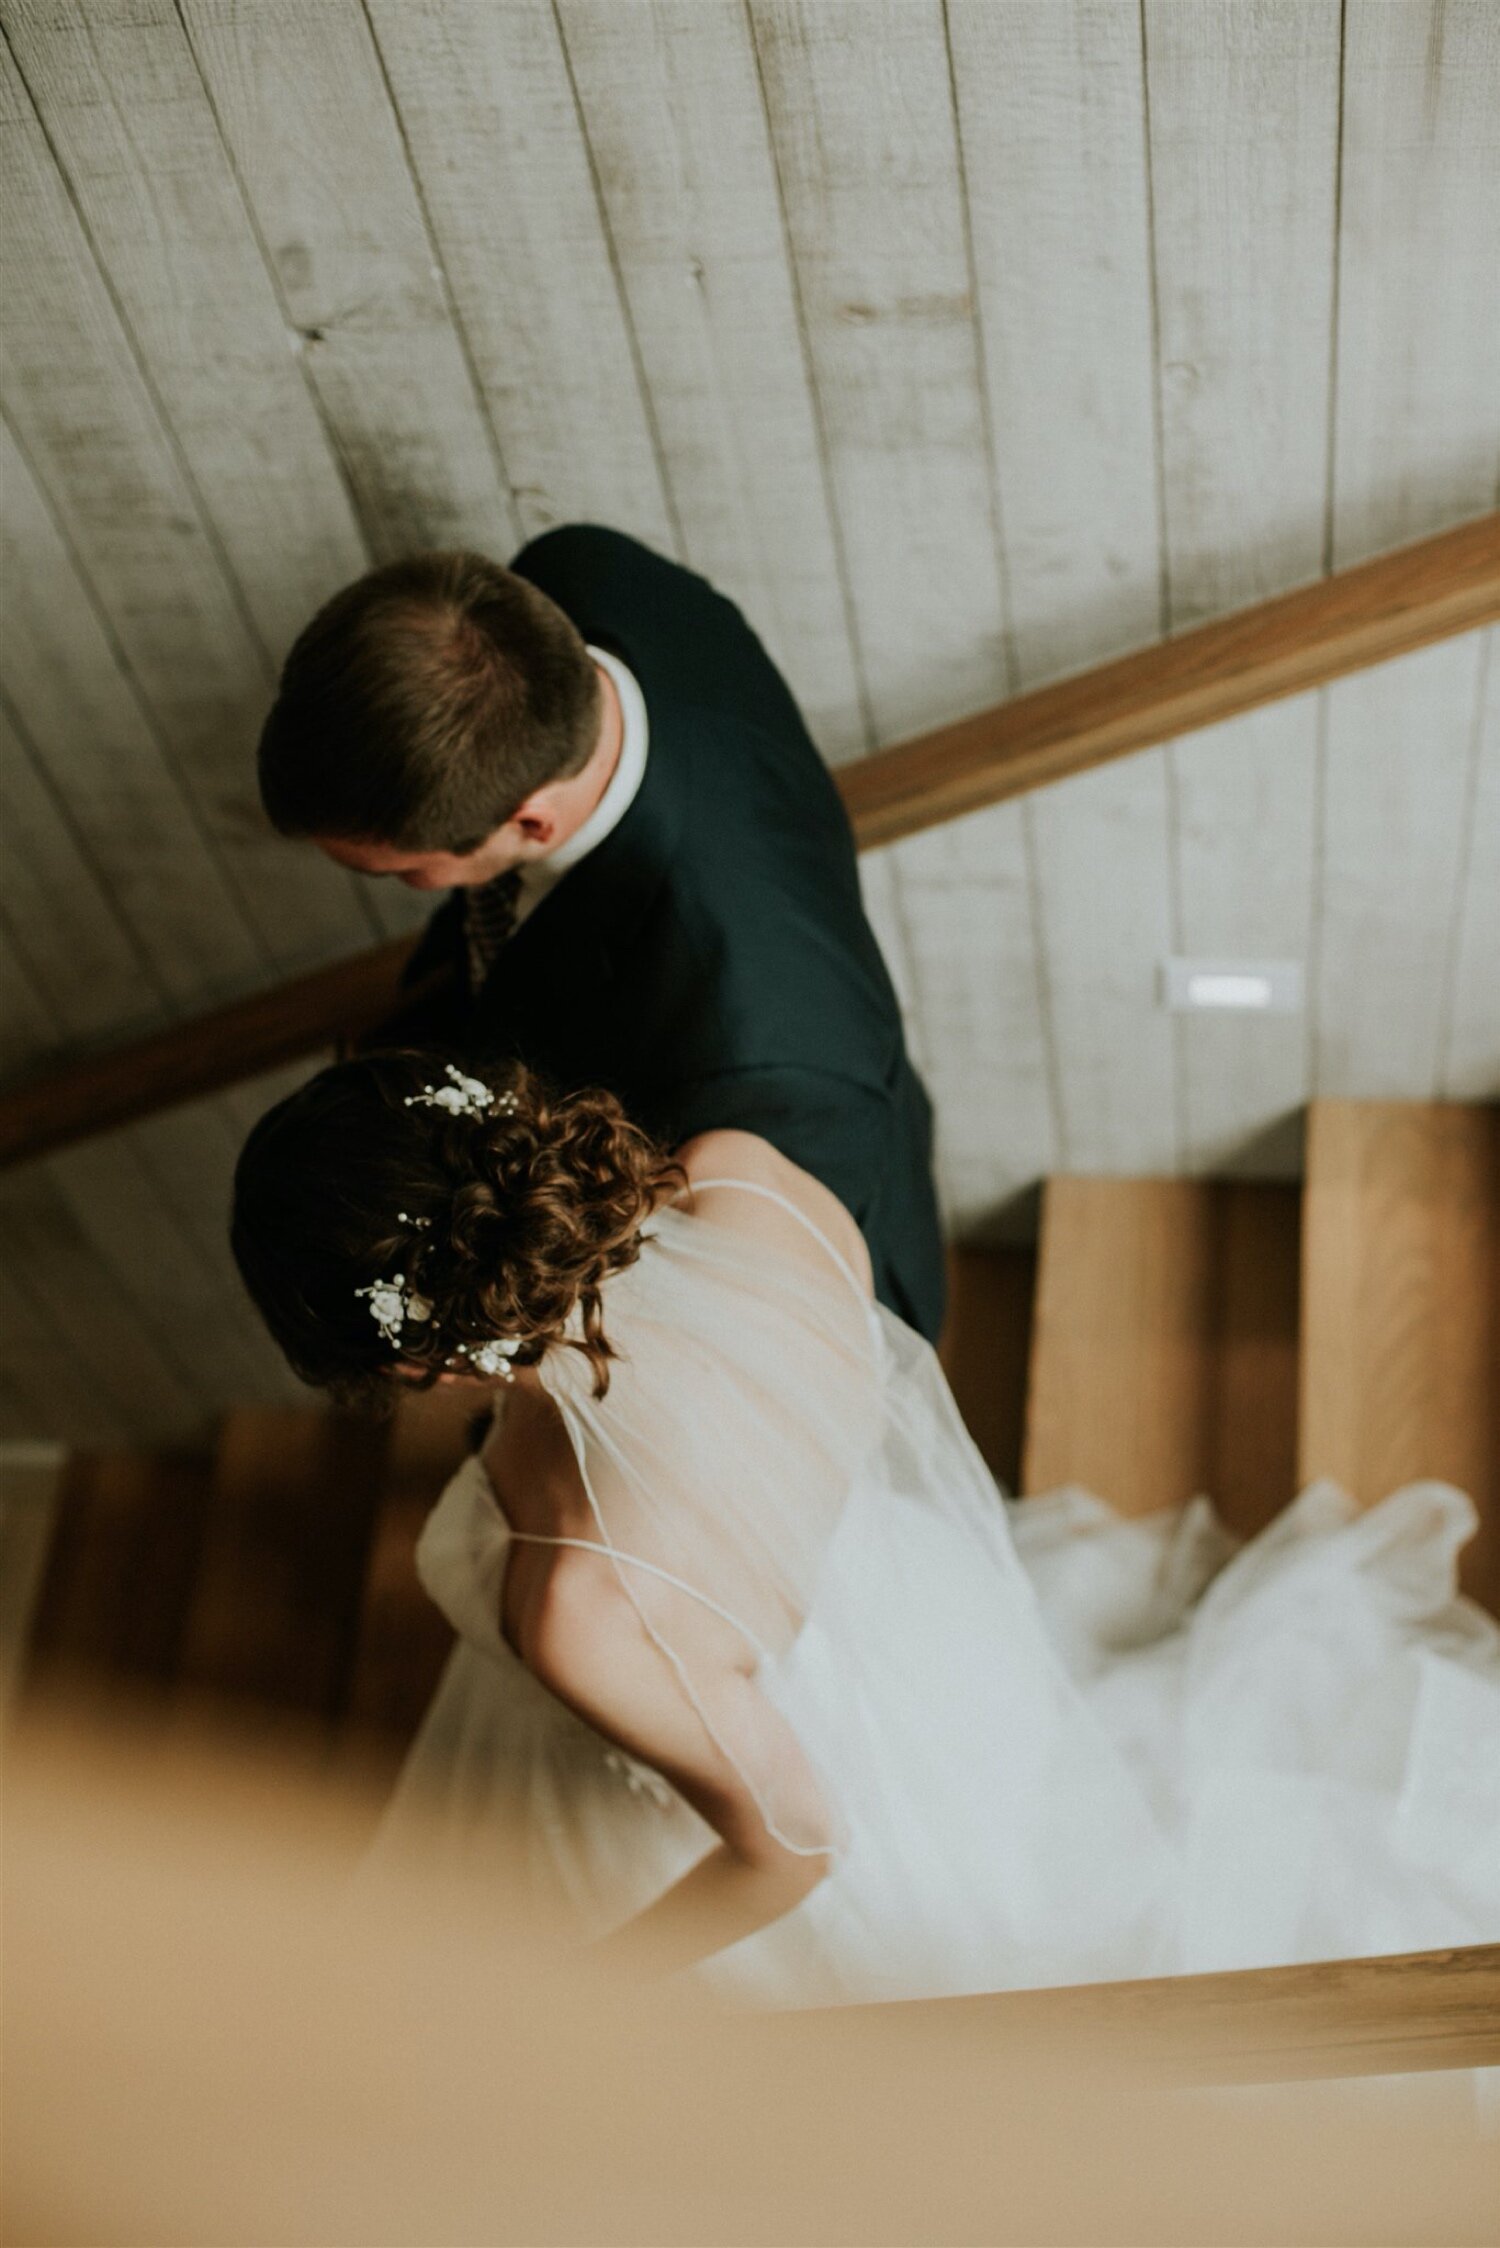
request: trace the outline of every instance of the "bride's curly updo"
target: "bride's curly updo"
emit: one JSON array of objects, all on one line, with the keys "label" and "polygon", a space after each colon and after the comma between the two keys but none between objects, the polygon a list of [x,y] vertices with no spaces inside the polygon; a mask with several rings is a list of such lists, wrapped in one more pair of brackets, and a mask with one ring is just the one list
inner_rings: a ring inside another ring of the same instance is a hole
[{"label": "bride's curly updo", "polygon": [[[643,1223],[663,1191],[684,1179],[679,1166],[628,1119],[614,1095],[600,1090],[556,1095],[519,1063],[475,1064],[480,1081],[465,1079],[438,1055],[407,1051],[371,1055],[330,1066],[260,1119],[243,1148],[236,1171],[231,1239],[241,1275],[274,1338],[301,1379],[353,1402],[391,1395],[393,1372],[427,1387],[443,1372],[532,1365],[559,1343],[582,1351],[592,1366],[596,1395],[606,1391],[612,1348],[604,1330],[601,1293],[605,1278],[637,1260]],[[503,1360],[485,1360],[484,1346],[504,1343]]]}]

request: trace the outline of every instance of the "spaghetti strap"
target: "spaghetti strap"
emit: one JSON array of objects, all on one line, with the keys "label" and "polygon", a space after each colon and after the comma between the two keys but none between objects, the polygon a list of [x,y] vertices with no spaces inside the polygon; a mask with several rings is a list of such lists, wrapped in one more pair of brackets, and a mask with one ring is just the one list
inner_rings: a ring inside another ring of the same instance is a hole
[{"label": "spaghetti strap", "polygon": [[731,1177],[716,1177],[690,1182],[687,1192],[696,1193],[719,1188],[733,1188],[755,1195],[776,1205],[797,1221],[819,1244],[848,1282],[867,1313],[872,1310],[869,1294],[848,1262],[818,1226],[788,1198],[775,1190],[756,1183]]},{"label": "spaghetti strap", "polygon": [[601,1541],[514,1531],[507,1523],[507,1535],[514,1541],[535,1543],[553,1547],[566,1547],[599,1553],[616,1564],[626,1564],[650,1574],[682,1591],[718,1616],[740,1634],[766,1662],[771,1660],[770,1652],[756,1634],[730,1611],[680,1577],[644,1559],[619,1550]]}]

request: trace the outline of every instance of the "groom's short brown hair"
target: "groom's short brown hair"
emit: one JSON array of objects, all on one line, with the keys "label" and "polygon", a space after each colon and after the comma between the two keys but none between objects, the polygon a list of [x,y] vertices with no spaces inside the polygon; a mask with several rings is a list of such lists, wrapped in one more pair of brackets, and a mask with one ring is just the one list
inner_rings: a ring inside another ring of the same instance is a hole
[{"label": "groom's short brown hair", "polygon": [[306,627],[291,651],[259,747],[259,779],[264,806],[282,834],[377,842],[412,851],[467,852],[505,823],[534,789],[581,771],[596,744],[601,706],[597,672],[583,640],[564,612],[527,580],[472,552],[438,552],[414,556],[371,572],[333,597]]}]

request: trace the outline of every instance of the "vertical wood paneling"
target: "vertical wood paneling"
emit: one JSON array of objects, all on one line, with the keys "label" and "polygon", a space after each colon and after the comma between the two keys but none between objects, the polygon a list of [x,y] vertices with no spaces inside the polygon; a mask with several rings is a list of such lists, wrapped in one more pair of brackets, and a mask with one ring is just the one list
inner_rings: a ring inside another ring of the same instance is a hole
[{"label": "vertical wood paneling", "polygon": [[1164,504],[1171,629],[1180,629],[1319,574],[1324,556],[1339,86],[1339,0],[1200,0],[1190,8],[1149,0],[1146,15],[1153,222],[1159,333]]},{"label": "vertical wood paneling", "polygon": [[59,1329],[14,1268],[15,1261],[9,1253],[0,1257],[0,1379],[20,1421],[15,1433],[31,1439],[55,1437],[73,1442],[100,1441],[129,1432],[133,1424],[76,1362],[63,1330]]},{"label": "vertical wood paneling", "polygon": [[[1025,687],[1157,634],[1161,623],[1149,231],[1140,26],[1135,9],[992,6],[961,0],[949,17],[999,498],[1015,685]],[[1169,1145],[1152,1116],[1171,1107],[1171,1047],[1150,1015],[1166,885],[1166,808],[1157,764],[1139,759],[1103,789],[1051,789],[1007,815],[1007,888],[1030,879],[1031,914],[991,912],[986,975],[1007,1032],[991,1059],[993,1077],[1022,1096],[992,1108],[993,1165],[1039,1177],[1065,1148],[1074,1166],[1114,1168]],[[1113,863],[1114,837],[1123,821],[1143,862],[1130,870]],[[951,1053],[953,1076],[968,1067],[972,1038]]]},{"label": "vertical wood paneling", "polygon": [[[62,1354],[86,1383],[96,1388],[124,1431],[182,1430],[195,1424],[201,1409],[192,1389],[143,1330],[139,1308],[79,1229],[44,1164],[0,1174],[0,1235],[5,1243],[7,1268],[25,1293],[36,1301],[62,1339]],[[56,1432],[46,1425],[33,1433],[44,1435]]]},{"label": "vertical wood paneling", "polygon": [[1417,653],[1343,682],[1329,691],[1321,940],[1316,987],[1317,1091],[1326,1097],[1429,1099],[1438,1088],[1446,994],[1452,970],[1451,931],[1459,902],[1482,646],[1478,635]]},{"label": "vertical wood paneling", "polygon": [[[753,4],[751,14],[852,603],[856,644],[876,736],[882,740],[997,697],[1009,681],[977,327],[952,92],[942,15],[936,6],[802,8]],[[972,857],[950,890],[941,872],[947,841],[896,851],[896,910],[907,936],[913,1002],[940,1120],[939,1180],[947,1208],[970,1219],[1002,1199],[1014,1174],[985,1162],[984,1144],[1026,1146],[1026,1129],[1011,1131],[1007,1090],[991,1065],[996,1020],[1013,1012],[1027,975],[1011,989],[995,941],[1018,922],[1003,870],[986,898],[976,895]],[[985,1072],[982,1098],[956,1101],[951,1040],[961,1024],[976,1037],[966,1057]]]},{"label": "vertical wood paneling", "polygon": [[448,299],[369,28],[357,0],[255,0],[183,0],[182,15],[296,333],[308,377],[331,430],[370,550],[381,560],[428,546],[468,546],[503,555],[515,544],[516,518]]},{"label": "vertical wood paneling", "polygon": [[39,1053],[73,1038],[149,1027],[166,1012],[160,990],[147,971],[107,891],[64,816],[5,707],[0,700],[0,897],[33,982],[49,1001],[50,1035],[38,1045]]},{"label": "vertical wood paneling", "polygon": [[797,6],[754,0],[751,11],[854,608],[856,636],[878,739],[886,741],[997,699],[1006,688],[1003,624],[970,277],[943,21],[936,3]]},{"label": "vertical wood paneling", "polygon": [[[1500,447],[1500,293],[1495,286],[1494,243],[1500,239],[1500,21],[1492,9],[1455,0],[1350,1],[1347,26],[1332,553],[1338,567],[1494,504]],[[1465,865],[1482,867],[1492,846],[1472,823],[1473,766],[1484,676],[1479,640],[1467,639],[1330,688],[1315,1087],[1321,1094],[1422,1099],[1441,1085],[1445,1023],[1460,1021],[1454,969],[1467,963]]]},{"label": "vertical wood paneling", "polygon": [[64,811],[151,965],[154,980],[184,1009],[205,1006],[269,978],[270,966],[153,726],[117,656],[117,651],[23,457],[0,421],[0,563],[6,596],[0,604],[0,679]]},{"label": "vertical wood paneling", "polygon": [[6,390],[8,412],[43,478],[220,857],[272,962],[287,972],[361,943],[370,932],[353,887],[342,871],[273,837],[260,812],[254,784],[252,747],[271,683],[271,666],[202,514],[198,495],[98,268],[8,48],[0,44],[0,192],[8,219],[0,241],[0,283],[7,305]]},{"label": "vertical wood paneling", "polygon": [[1091,0],[1064,7],[950,0],[948,16],[1000,509],[1016,686],[1027,687],[1158,636],[1160,620],[1151,274],[1140,33],[1136,10]]},{"label": "vertical wood paneling", "polygon": [[32,974],[4,912],[3,896],[0,892],[0,1073],[20,1076],[55,1044],[55,1022],[42,990]]},{"label": "vertical wood paneling", "polygon": [[[87,1245],[132,1308],[139,1329],[205,1415],[228,1399],[247,1399],[264,1393],[268,1354],[223,1247],[205,1256],[163,1186],[160,1172],[145,1161],[146,1151],[172,1142],[155,1119],[133,1132],[90,1141],[59,1156],[46,1165],[47,1180]],[[178,1137],[177,1158],[191,1168],[176,1188],[180,1194],[204,1161],[209,1133],[201,1121],[196,1131]],[[73,1295],[67,1305],[69,1337],[83,1343],[93,1320],[89,1296]],[[61,1318],[64,1308],[60,1290],[53,1311]]]},{"label": "vertical wood paneling", "polygon": [[1039,792],[1031,806],[1048,1019],[1059,1084],[1057,1163],[1069,1171],[1171,1173],[1179,1161],[1171,1020],[1158,1001],[1158,964],[1173,948],[1174,931],[1168,846],[1168,783],[1164,752],[1152,751]]},{"label": "vertical wood paneling", "polygon": [[1494,506],[1500,458],[1496,373],[1500,361],[1500,288],[1495,285],[1500,226],[1500,13],[1489,0],[1347,0],[1333,561],[1337,568]]},{"label": "vertical wood paneling", "polygon": [[[1171,752],[1179,950],[1201,958],[1311,959],[1317,852],[1319,698],[1307,695],[1239,718],[1174,744]],[[1175,1027],[1183,1127],[1182,1162],[1194,1171],[1247,1176],[1295,1176],[1300,1166],[1300,1118],[1308,1087],[1309,1047],[1306,1014],[1289,1015],[1179,1015]]]},{"label": "vertical wood paneling", "polygon": [[314,608],[366,565],[365,548],[293,344],[301,342],[283,315],[173,0],[135,0],[127,16],[94,0],[13,0],[6,14],[11,41],[44,125],[263,644],[277,662]]},{"label": "vertical wood paneling", "polygon": [[914,933],[911,968],[914,1013],[921,1027],[928,1083],[936,1109],[938,1161],[946,1217],[961,1235],[990,1219],[1053,1167],[1056,1158],[1048,1055],[1036,971],[1032,891],[1021,809],[1004,804],[912,839],[899,848],[902,906]]},{"label": "vertical wood paneling", "polygon": [[678,543],[595,189],[555,15],[551,7],[451,7],[422,0],[369,0],[369,12],[525,532],[583,515],[615,524],[670,552]]},{"label": "vertical wood paneling", "polygon": [[[1187,9],[1157,2],[1146,13],[1168,628],[1176,630],[1320,573],[1325,556],[1338,143],[1340,12],[1337,0],[1217,0]],[[1319,704],[1302,696],[1169,749],[1177,950],[1198,955],[1307,958],[1312,933]],[[1295,1168],[1298,1146],[1282,1129],[1307,1097],[1308,1041],[1303,1017],[1184,1018],[1175,1022],[1181,1161],[1188,1170]]]},{"label": "vertical wood paneling", "polygon": [[1500,892],[1500,646],[1492,632],[1484,657],[1483,705],[1476,749],[1477,762],[1464,822],[1467,840],[1465,877],[1458,910],[1454,965],[1449,990],[1441,1088],[1446,1099],[1495,1099],[1500,1096]]},{"label": "vertical wood paneling", "polygon": [[766,124],[747,19],[741,8],[675,0],[623,10],[611,0],[562,0],[560,21],[650,399],[684,556],[740,603],[783,668],[825,753],[836,762],[867,747],[836,546]]}]

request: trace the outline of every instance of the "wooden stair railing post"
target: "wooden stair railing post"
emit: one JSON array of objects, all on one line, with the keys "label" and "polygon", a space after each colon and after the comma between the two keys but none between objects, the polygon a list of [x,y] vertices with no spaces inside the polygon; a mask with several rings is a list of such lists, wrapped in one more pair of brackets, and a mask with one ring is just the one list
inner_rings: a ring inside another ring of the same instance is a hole
[{"label": "wooden stair railing post", "polygon": [[[1454,635],[1500,620],[1500,514],[1490,514],[1042,688],[846,766],[836,775],[861,849],[876,846]],[[376,1031],[402,1003],[398,979],[416,940],[402,939],[111,1052],[72,1063],[0,1095],[0,1166],[14,1164],[329,1049],[342,1038]]]}]

